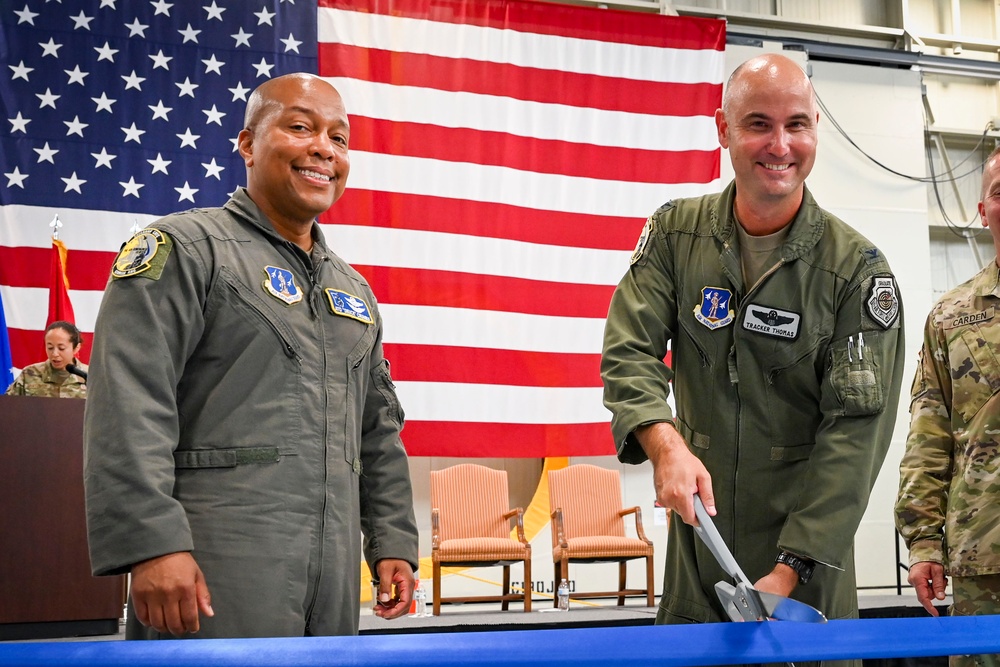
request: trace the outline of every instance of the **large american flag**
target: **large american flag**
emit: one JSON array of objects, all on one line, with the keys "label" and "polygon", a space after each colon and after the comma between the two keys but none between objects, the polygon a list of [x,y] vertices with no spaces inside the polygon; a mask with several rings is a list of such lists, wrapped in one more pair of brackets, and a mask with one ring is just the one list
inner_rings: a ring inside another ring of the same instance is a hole
[{"label": "large american flag", "polygon": [[292,71],[316,71],[340,89],[350,116],[352,168],[346,195],[321,219],[330,246],[370,280],[385,320],[385,349],[408,420],[402,439],[412,455],[511,457],[604,454],[613,452],[598,370],[604,318],[613,287],[624,272],[645,217],[667,199],[718,190],[720,156],[712,116],[721,101],[725,23],[537,2],[496,0],[228,0],[187,2],[119,0],[3,0],[0,95],[7,126],[0,138],[0,288],[16,367],[42,359],[52,219],[60,215],[71,295],[80,328],[90,334],[113,256],[132,229],[178,209],[221,205],[246,174],[234,146],[248,93],[264,79]]}]

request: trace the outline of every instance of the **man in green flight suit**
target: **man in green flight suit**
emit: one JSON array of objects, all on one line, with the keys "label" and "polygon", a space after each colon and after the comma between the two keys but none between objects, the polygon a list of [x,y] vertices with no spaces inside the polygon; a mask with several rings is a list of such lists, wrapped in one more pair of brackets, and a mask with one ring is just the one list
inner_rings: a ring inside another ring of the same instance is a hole
[{"label": "man in green flight suit", "polygon": [[[694,534],[693,494],[699,493],[739,564],[758,589],[798,599],[837,619],[858,616],[852,542],[892,434],[903,363],[902,310],[894,277],[882,253],[856,231],[818,206],[804,183],[815,161],[818,115],[812,86],[797,63],[773,53],[744,62],[730,78],[716,120],[720,144],[729,151],[736,179],[720,194],[666,203],[648,219],[628,269],[612,299],[605,332],[602,373],[619,459],[628,463],[652,462],[657,500],[683,520],[671,522],[658,623],[712,622],[727,619],[713,587],[727,576]],[[666,401],[673,381],[676,416]],[[670,344],[674,368],[662,363]]]},{"label": "man in green flight suit", "polygon": [[361,554],[380,581],[378,616],[397,619],[408,611],[418,560],[418,540],[406,454],[399,437],[404,418],[382,349],[382,319],[369,284],[328,246],[316,219],[342,196],[350,170],[348,115],[339,92],[320,77],[300,72],[264,81],[250,96],[237,148],[246,165],[247,181],[223,207],[195,209],[161,218],[126,242],[116,259],[97,320],[85,422],[85,483],[91,565],[95,575],[131,573],[127,639],[149,639],[351,635],[358,634]]}]

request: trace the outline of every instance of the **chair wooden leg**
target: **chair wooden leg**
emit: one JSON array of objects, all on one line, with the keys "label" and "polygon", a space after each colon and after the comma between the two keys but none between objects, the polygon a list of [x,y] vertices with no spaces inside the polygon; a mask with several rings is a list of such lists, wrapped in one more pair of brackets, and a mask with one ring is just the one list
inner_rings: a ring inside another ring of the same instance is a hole
[{"label": "chair wooden leg", "polygon": [[507,597],[510,592],[510,565],[503,565],[503,585],[502,594],[504,598],[502,601],[502,610],[506,612],[509,608],[509,601]]},{"label": "chair wooden leg", "polygon": [[440,563],[434,561],[432,574],[433,576],[433,616],[440,616],[441,598],[441,570]]},{"label": "chair wooden leg", "polygon": [[647,593],[647,607],[654,607],[654,579],[653,560],[652,556],[646,556],[646,563]]},{"label": "chair wooden leg", "polygon": [[553,607],[558,609],[558,597],[557,593],[559,584],[561,580],[560,573],[560,561],[556,561],[554,564],[553,597]]},{"label": "chair wooden leg", "polygon": [[625,597],[627,569],[627,561],[619,561],[619,585],[618,606],[624,606],[625,601]]},{"label": "chair wooden leg", "polygon": [[531,560],[529,557],[524,560],[523,590],[524,596],[524,612],[531,612],[532,596]]}]

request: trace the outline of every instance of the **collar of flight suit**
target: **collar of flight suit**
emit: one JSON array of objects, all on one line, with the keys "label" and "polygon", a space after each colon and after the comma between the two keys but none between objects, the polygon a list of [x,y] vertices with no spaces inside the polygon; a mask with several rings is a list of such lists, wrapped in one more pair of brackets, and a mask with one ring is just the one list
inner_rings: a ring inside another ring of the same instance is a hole
[{"label": "collar of flight suit", "polygon": [[[817,204],[807,187],[803,186],[803,198],[799,209],[792,221],[789,233],[781,247],[782,260],[787,263],[799,258],[814,248],[824,233],[826,226],[826,214]],[[719,241],[739,249],[738,235],[735,227],[738,223],[734,213],[734,204],[736,192],[735,182],[733,180],[719,196],[712,212],[712,233]]]},{"label": "collar of flight suit", "polygon": [[[278,234],[273,225],[267,217],[250,197],[245,187],[239,187],[223,207],[256,229],[267,237],[280,244],[285,244],[288,240]],[[314,220],[311,229],[311,234],[314,244],[318,245],[323,255],[330,255],[329,250],[325,243],[325,238],[318,222]],[[305,253],[307,257],[311,253]]]}]

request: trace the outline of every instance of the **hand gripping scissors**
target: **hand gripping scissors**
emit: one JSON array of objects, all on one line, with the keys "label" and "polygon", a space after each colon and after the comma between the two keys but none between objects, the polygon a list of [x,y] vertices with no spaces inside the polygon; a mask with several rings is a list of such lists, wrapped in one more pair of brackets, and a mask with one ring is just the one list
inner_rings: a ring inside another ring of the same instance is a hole
[{"label": "hand gripping scissors", "polygon": [[820,611],[805,603],[782,596],[757,590],[742,571],[714,524],[698,494],[694,494],[695,513],[700,525],[694,529],[727,574],[737,582],[735,586],[723,580],[715,584],[716,594],[732,621],[751,621],[784,620],[818,623],[824,623],[828,620]]}]

